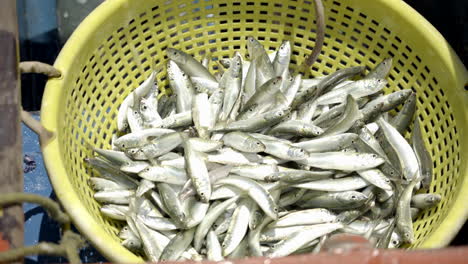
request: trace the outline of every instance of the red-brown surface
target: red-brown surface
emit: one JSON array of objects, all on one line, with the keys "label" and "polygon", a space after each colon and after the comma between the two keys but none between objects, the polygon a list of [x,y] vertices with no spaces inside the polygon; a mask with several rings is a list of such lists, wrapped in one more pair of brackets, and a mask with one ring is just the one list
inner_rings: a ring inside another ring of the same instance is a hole
[{"label": "red-brown surface", "polygon": [[[468,247],[451,247],[451,248],[431,250],[388,250],[366,249],[355,250],[350,252],[336,253],[321,253],[313,255],[299,255],[273,259],[261,258],[251,258],[239,260],[228,260],[220,262],[203,262],[203,264],[219,263],[226,264],[303,264],[307,263],[320,264],[464,264],[468,263]],[[164,262],[167,263],[181,263],[179,262]],[[199,263],[197,262],[183,262],[186,263]]]},{"label": "red-brown surface", "polygon": [[[217,263],[230,264],[301,264],[309,263],[318,264],[434,264],[438,263],[445,264],[457,264],[468,263],[468,246],[462,247],[453,247],[444,249],[428,250],[412,250],[412,251],[400,249],[390,250],[373,249],[368,240],[361,236],[345,234],[338,234],[330,237],[322,247],[322,252],[317,254],[299,255],[273,259],[263,258],[250,258],[238,260],[228,260],[220,262],[203,262],[203,264]],[[184,262],[187,263],[198,263],[196,262]],[[168,263],[178,263],[176,262],[165,262]]]},{"label": "red-brown surface", "polygon": [[0,232],[0,252],[3,251],[8,250],[10,248],[9,245],[8,241],[3,238],[3,234],[4,233]]}]

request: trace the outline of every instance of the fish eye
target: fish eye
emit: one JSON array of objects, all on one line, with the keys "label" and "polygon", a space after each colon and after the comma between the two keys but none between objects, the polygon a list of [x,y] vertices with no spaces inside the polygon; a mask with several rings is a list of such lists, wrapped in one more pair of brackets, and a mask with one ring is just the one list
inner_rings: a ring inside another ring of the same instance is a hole
[{"label": "fish eye", "polygon": [[138,111],[134,111],[134,114],[137,115],[138,113]]},{"label": "fish eye", "polygon": [[202,191],[200,194],[201,197],[204,197],[205,195]]},{"label": "fish eye", "polygon": [[352,195],[351,198],[352,199],[356,199],[358,197],[356,195]]},{"label": "fish eye", "polygon": [[396,245],[398,242],[394,240],[392,242],[393,245]]},{"label": "fish eye", "polygon": [[185,77],[187,75],[184,73],[182,73],[182,76]]},{"label": "fish eye", "polygon": [[377,155],[375,154],[372,155],[373,158],[377,158]]},{"label": "fish eye", "polygon": [[122,143],[121,146],[123,148],[125,148],[125,144]]},{"label": "fish eye", "polygon": [[227,246],[226,243],[222,243],[222,247],[225,248]]},{"label": "fish eye", "polygon": [[278,212],[278,208],[275,207],[273,210],[275,211],[273,212]]},{"label": "fish eye", "polygon": [[145,105],[141,108],[143,108],[143,110],[147,110],[147,106]]}]

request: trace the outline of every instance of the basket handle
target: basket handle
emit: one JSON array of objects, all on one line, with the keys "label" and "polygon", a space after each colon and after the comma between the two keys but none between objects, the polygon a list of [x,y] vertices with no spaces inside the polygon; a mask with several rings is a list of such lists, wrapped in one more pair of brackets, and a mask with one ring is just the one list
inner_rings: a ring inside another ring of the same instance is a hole
[{"label": "basket handle", "polygon": [[[45,145],[54,137],[54,133],[48,130],[37,120],[33,118],[31,114],[21,109],[21,118],[22,122],[37,134],[39,135],[40,144]],[[49,77],[60,77],[61,73],[59,70],[48,64],[36,61],[26,61],[19,63],[19,69],[21,73],[35,73],[47,75]]]},{"label": "basket handle", "polygon": [[21,110],[21,119],[23,123],[39,136],[39,140],[41,145],[45,146],[54,136],[54,133],[46,129],[38,120],[34,119],[32,115],[22,109]]},{"label": "basket handle", "polygon": [[61,72],[59,70],[48,64],[36,61],[25,61],[19,63],[19,68],[21,73],[37,73],[46,75],[49,77],[59,77],[61,76]]},{"label": "basket handle", "polygon": [[316,40],[315,45],[310,55],[306,58],[302,64],[298,69],[301,71],[306,72],[313,64],[317,59],[321,51],[324,42],[325,32],[325,13],[323,4],[322,0],[314,0],[314,7],[316,15],[316,21],[317,29]]}]

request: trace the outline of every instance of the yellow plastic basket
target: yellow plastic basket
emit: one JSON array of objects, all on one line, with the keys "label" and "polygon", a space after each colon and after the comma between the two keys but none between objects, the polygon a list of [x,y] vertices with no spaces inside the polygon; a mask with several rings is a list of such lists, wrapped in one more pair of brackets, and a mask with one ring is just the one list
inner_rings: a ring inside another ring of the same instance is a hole
[{"label": "yellow plastic basket", "polygon": [[[116,112],[123,98],[147,78],[154,64],[163,70],[166,59],[165,48],[170,47],[179,48],[199,58],[209,51],[214,58],[229,57],[236,50],[246,51],[246,37],[253,34],[270,50],[276,49],[285,38],[291,40],[293,51],[292,62],[299,65],[315,44],[315,15],[312,0],[139,0],[109,0],[104,2],[84,20],[68,41],[56,61],[55,66],[63,72],[63,78],[48,81],[43,99],[41,119],[45,127],[55,132],[58,136],[43,149],[44,157],[55,192],[77,227],[105,257],[114,262],[134,262],[142,259],[120,245],[117,235],[121,223],[104,218],[99,211],[100,206],[93,198],[93,191],[87,181],[93,173],[82,161],[93,154],[86,144],[109,149],[112,134],[116,131]],[[427,211],[415,221],[416,243],[411,247],[424,248],[441,247],[447,245],[467,218],[468,172],[468,93],[466,89],[468,73],[446,41],[423,17],[401,0],[326,0],[326,37],[323,50],[312,70],[313,75],[327,74],[345,67],[364,65],[372,68],[385,57],[394,57],[394,65],[389,77],[389,87],[386,92],[407,88],[413,89],[418,95],[418,114],[422,121],[424,137],[434,162],[434,180],[429,190],[443,195],[443,200],[436,208]],[[168,86],[164,71],[157,76],[162,91]],[[215,62],[209,65],[214,69]]]}]

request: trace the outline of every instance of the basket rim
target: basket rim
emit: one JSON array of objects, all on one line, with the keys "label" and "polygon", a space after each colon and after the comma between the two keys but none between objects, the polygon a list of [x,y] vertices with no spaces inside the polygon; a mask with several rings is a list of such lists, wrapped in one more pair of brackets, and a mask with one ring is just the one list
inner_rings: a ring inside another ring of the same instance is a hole
[{"label": "basket rim", "polygon": [[[71,183],[66,175],[66,170],[62,160],[62,155],[57,136],[42,148],[43,156],[50,180],[60,202],[72,219],[76,227],[110,262],[142,262],[141,258],[127,250],[117,242],[106,232],[100,226],[88,212],[81,202],[78,196],[74,191]],[[468,73],[458,57],[444,38],[430,23],[411,7],[402,0],[378,0],[377,2],[390,12],[398,13],[400,17],[409,23],[418,24],[419,37],[425,39],[428,46],[441,53],[444,65],[452,65],[447,70],[447,74],[457,82],[457,86],[464,90],[463,86],[468,82]],[[64,46],[56,60],[54,66],[65,73],[73,69],[75,60],[79,55],[77,51],[86,45],[87,38],[82,36],[89,36],[116,11],[132,0],[114,0],[105,1],[89,14],[76,29]],[[468,217],[468,209],[461,198],[463,192],[468,192],[468,175],[464,175],[461,180],[461,190],[458,196],[453,198],[454,202],[448,212],[445,219],[419,247],[425,248],[434,248],[446,246],[456,234]],[[58,133],[60,109],[62,94],[66,85],[63,77],[49,80],[46,85],[42,102],[41,115],[41,122],[48,130]],[[463,101],[468,103],[468,93],[464,93]],[[468,115],[464,115],[464,122],[468,122]]]},{"label": "basket rim", "polygon": [[[67,173],[64,165],[57,136],[46,145],[42,147],[43,156],[49,177],[57,196],[65,210],[71,217],[73,223],[82,235],[83,234],[106,259],[112,262],[124,262],[128,263],[143,262],[143,259],[135,255],[126,249],[101,228],[99,224],[83,205],[75,192],[71,183],[66,175]],[[105,23],[108,18],[116,11],[120,8],[124,8],[125,3],[129,0],[113,0],[103,2],[84,19],[69,38],[56,59],[54,66],[63,73],[70,71],[73,67],[75,59],[79,56],[77,50],[86,45],[87,38],[83,37],[91,35],[100,24]],[[48,129],[56,134],[59,126],[58,116],[60,115],[61,109],[59,109],[61,95],[65,85],[63,76],[59,78],[48,80],[44,93],[41,110],[41,123]]]}]

